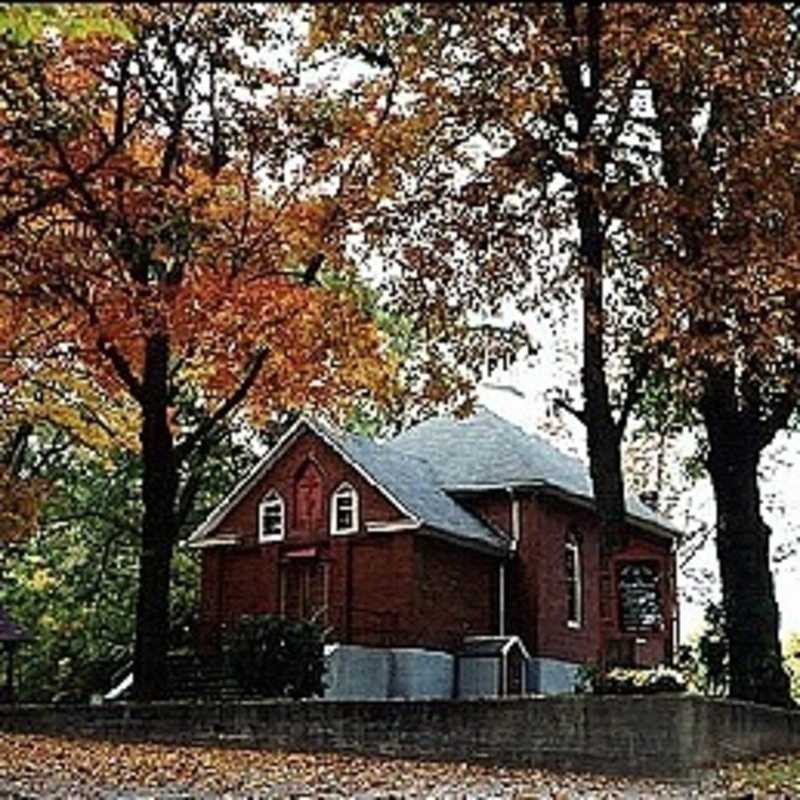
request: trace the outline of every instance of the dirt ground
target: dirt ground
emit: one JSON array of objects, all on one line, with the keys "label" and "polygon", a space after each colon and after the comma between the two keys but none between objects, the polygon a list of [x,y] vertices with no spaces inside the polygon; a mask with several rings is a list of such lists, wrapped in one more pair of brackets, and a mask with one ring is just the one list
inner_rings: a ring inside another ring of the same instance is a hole
[{"label": "dirt ground", "polygon": [[257,750],[114,743],[30,735],[0,734],[0,797],[30,800],[41,798],[118,798],[128,800],[182,800],[212,798],[362,798],[366,800],[409,798],[513,798],[522,799],[611,798],[800,798],[800,787],[790,759],[767,760],[756,766],[738,764],[690,783],[615,779],[594,776],[434,762],[419,762],[327,754],[302,754]]}]

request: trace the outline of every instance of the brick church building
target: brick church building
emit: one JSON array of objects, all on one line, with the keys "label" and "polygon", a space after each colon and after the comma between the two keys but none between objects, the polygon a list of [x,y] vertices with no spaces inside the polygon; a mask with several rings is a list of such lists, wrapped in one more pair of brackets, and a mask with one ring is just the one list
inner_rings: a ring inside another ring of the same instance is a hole
[{"label": "brick church building", "polygon": [[[321,620],[346,661],[350,696],[459,695],[474,674],[459,667],[459,659],[511,653],[508,644],[514,642],[523,677],[498,683],[495,692],[569,690],[580,664],[653,665],[671,660],[677,624],[675,547],[678,531],[641,501],[629,498],[623,548],[614,552],[602,570],[598,525],[587,468],[580,462],[481,407],[469,419],[432,418],[383,443],[342,432],[312,419],[300,419],[193,534],[190,544],[202,549],[201,636],[203,647],[213,647],[221,626],[244,614],[269,613]],[[366,689],[368,657],[397,678],[398,669],[411,672],[403,690]],[[424,675],[437,671],[436,688],[424,689]]]}]

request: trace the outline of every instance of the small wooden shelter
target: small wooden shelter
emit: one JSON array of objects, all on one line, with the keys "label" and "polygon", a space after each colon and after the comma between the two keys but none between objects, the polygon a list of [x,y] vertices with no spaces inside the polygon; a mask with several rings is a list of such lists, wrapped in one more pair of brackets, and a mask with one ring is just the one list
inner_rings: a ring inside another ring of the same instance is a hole
[{"label": "small wooden shelter", "polygon": [[12,621],[4,610],[0,607],[0,642],[6,655],[6,667],[5,684],[0,687],[0,703],[13,703],[15,699],[14,682],[14,660],[17,648],[21,643],[32,640],[31,635],[20,626]]},{"label": "small wooden shelter", "polygon": [[530,656],[519,636],[499,636],[476,636],[466,637],[461,651],[458,655],[457,690],[458,697],[503,696],[523,695],[528,692],[527,666]]}]

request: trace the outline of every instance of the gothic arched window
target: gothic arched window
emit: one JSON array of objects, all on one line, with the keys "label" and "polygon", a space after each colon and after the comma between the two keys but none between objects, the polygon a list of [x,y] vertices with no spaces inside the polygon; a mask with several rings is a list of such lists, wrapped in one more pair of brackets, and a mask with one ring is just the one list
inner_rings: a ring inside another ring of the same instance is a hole
[{"label": "gothic arched window", "polygon": [[284,538],[285,533],[285,506],[283,498],[276,490],[272,488],[262,499],[259,505],[258,532],[259,542],[276,541]]},{"label": "gothic arched window", "polygon": [[330,528],[331,534],[338,535],[356,532],[359,526],[359,500],[357,491],[348,483],[342,483],[335,491],[332,496]]}]

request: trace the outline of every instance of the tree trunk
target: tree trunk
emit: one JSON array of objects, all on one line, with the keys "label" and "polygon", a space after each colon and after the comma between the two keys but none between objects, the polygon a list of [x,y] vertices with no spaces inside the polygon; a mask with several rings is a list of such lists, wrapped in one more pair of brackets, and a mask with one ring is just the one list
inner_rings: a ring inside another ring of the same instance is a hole
[{"label": "tree trunk", "polygon": [[605,311],[602,286],[603,276],[603,238],[599,210],[590,186],[579,187],[578,200],[580,247],[583,264],[582,292],[583,298],[583,351],[582,382],[584,397],[584,420],[587,433],[587,446],[591,478],[597,511],[600,520],[603,549],[606,554],[620,545],[625,518],[624,487],[621,459],[619,429],[613,415],[606,372],[603,337],[604,333],[603,319]]},{"label": "tree trunk", "polygon": [[761,450],[759,419],[754,410],[738,407],[733,380],[709,378],[707,391],[701,406],[709,442],[708,466],[713,486],[717,512],[717,554],[720,570],[726,633],[729,645],[730,697],[778,706],[791,706],[789,678],[783,669],[779,636],[779,617],[769,561],[770,528],[762,518],[757,474]]},{"label": "tree trunk", "polygon": [[169,596],[172,553],[177,536],[176,506],[178,487],[178,479],[173,440],[168,423],[168,376],[169,342],[165,334],[154,334],[147,339],[142,387],[142,405],[143,422],[141,435],[143,466],[142,492],[144,507],[139,575],[134,663],[134,696],[140,700],[158,699],[164,693],[169,630]]},{"label": "tree trunk", "polygon": [[[594,131],[603,78],[600,53],[603,12],[599,3],[586,3],[585,31],[579,23],[575,3],[563,3],[566,24],[573,37],[572,57],[562,61],[561,72],[572,112],[577,120],[578,163],[584,165],[573,178],[575,185],[583,309],[583,349],[582,382],[584,401],[582,417],[587,433],[587,448],[595,505],[600,522],[601,556],[598,576],[601,624],[601,640],[598,655],[601,664],[605,663],[607,638],[612,634],[612,579],[610,567],[610,554],[622,544],[625,519],[624,484],[620,448],[622,423],[615,422],[610,395],[605,354],[605,307],[603,286],[606,237],[599,200],[605,167],[604,150],[595,139]],[[585,36],[585,50],[583,56],[581,44]]]}]

